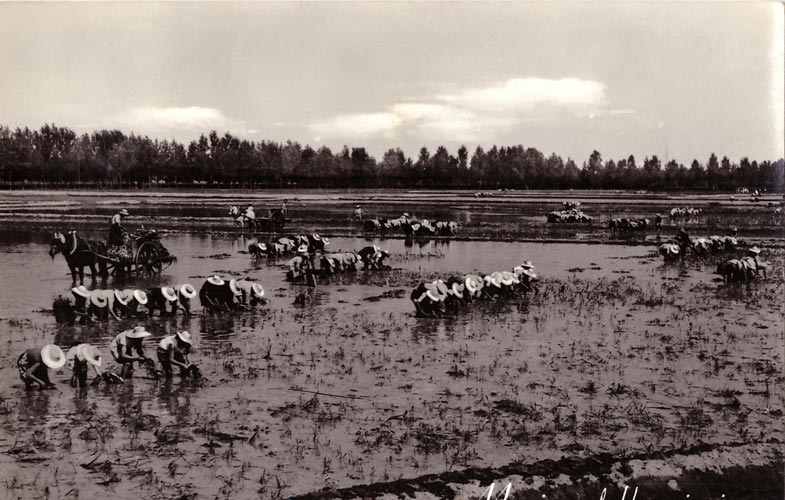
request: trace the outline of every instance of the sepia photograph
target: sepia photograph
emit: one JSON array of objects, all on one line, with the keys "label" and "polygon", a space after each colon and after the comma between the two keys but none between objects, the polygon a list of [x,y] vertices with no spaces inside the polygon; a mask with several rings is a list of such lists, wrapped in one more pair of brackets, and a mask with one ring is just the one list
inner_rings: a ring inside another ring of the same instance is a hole
[{"label": "sepia photograph", "polygon": [[525,1],[0,2],[0,499],[495,500],[783,500],[785,494],[785,6],[782,2]]}]

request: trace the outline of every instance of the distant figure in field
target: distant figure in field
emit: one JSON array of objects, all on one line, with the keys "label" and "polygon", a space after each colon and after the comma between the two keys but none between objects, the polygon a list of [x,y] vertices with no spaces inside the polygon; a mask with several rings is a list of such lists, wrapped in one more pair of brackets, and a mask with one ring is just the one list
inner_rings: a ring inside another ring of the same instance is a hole
[{"label": "distant figure in field", "polygon": [[362,220],[363,217],[365,213],[360,206],[361,205],[356,205],[356,207],[354,211],[354,218],[357,220]]},{"label": "distant figure in field", "polygon": [[122,209],[112,217],[109,230],[108,237],[109,244],[113,246],[119,246],[124,244],[125,235],[127,231],[122,225],[122,221],[124,217],[128,217],[130,214],[126,209]]},{"label": "distant figure in field", "polygon": [[249,204],[245,212],[245,216],[251,223],[255,222],[256,216],[255,217],[255,212],[253,206]]},{"label": "distant figure in field", "polygon": [[284,218],[285,220],[286,218],[288,209],[287,208],[287,204],[286,200],[283,200],[282,202],[281,213],[283,214]]}]

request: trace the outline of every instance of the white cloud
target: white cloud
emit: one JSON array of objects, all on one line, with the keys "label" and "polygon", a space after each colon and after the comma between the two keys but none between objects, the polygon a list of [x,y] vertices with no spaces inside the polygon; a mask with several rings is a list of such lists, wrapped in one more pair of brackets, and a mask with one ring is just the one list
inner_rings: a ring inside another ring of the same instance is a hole
[{"label": "white cloud", "polygon": [[540,106],[559,107],[581,114],[586,114],[601,107],[606,101],[604,85],[599,82],[574,78],[553,79],[535,78],[515,78],[495,86],[479,89],[469,89],[457,94],[449,94],[437,96],[438,100],[477,110],[504,112],[516,111],[521,112],[530,111]]},{"label": "white cloud", "polygon": [[[413,136],[421,140],[445,140],[460,141],[494,139],[499,132],[520,123],[550,120],[565,112],[581,117],[593,118],[603,114],[606,101],[605,86],[599,82],[570,78],[552,80],[540,78],[520,78],[510,80],[495,86],[479,89],[468,89],[457,93],[436,95],[418,102],[401,102],[388,106],[384,111],[342,115],[310,124],[309,128],[320,137],[345,139],[379,136],[387,138],[399,138],[403,135]],[[633,110],[616,110],[615,114],[626,114]]]},{"label": "white cloud", "polygon": [[186,107],[161,107],[143,106],[129,109],[121,113],[116,120],[122,126],[139,131],[194,132],[203,132],[211,130],[226,131],[241,135],[255,132],[247,129],[243,121],[230,119],[218,109],[214,108],[194,106]]},{"label": "white cloud", "polygon": [[356,137],[363,138],[376,135],[387,135],[401,124],[401,118],[392,113],[386,112],[381,112],[377,113],[371,113],[340,115],[328,120],[321,121],[313,123],[308,127],[321,135],[331,137]]}]

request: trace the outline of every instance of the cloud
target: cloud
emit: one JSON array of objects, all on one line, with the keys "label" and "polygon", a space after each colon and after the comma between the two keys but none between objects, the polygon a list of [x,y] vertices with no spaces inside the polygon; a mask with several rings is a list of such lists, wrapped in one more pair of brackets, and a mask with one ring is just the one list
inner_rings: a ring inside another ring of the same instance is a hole
[{"label": "cloud", "polygon": [[[593,118],[602,114],[606,103],[605,86],[600,82],[570,78],[559,79],[527,78],[517,78],[486,88],[464,90],[457,93],[436,95],[417,101],[405,101],[391,105],[382,111],[341,115],[311,123],[308,127],[321,138],[365,138],[377,136],[389,139],[410,136],[423,140],[445,140],[460,141],[493,139],[500,132],[518,124],[552,120],[564,112],[580,117]],[[617,110],[615,114],[626,114],[632,110]]]},{"label": "cloud", "polygon": [[572,78],[555,79],[533,78],[515,78],[495,86],[479,89],[469,89],[457,94],[448,94],[436,96],[439,100],[471,109],[486,111],[507,112],[522,112],[531,111],[538,107],[561,108],[581,114],[587,114],[600,108],[606,101],[604,84],[595,81]]},{"label": "cloud", "polygon": [[203,132],[211,130],[224,131],[230,131],[237,134],[245,134],[255,132],[247,129],[246,124],[240,120],[233,120],[225,115],[218,109],[214,108],[194,106],[186,107],[161,107],[143,106],[131,108],[119,114],[115,121],[120,125],[137,131],[168,132]]},{"label": "cloud", "polygon": [[323,135],[330,137],[355,137],[364,138],[376,135],[387,135],[401,125],[401,119],[393,113],[387,112],[379,112],[377,113],[369,113],[340,115],[328,120],[312,123],[309,127],[311,130]]}]

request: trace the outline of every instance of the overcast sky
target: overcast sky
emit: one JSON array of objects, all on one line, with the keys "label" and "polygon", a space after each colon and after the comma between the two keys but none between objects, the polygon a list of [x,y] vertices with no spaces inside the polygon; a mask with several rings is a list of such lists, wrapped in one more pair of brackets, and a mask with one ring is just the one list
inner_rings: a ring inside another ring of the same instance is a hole
[{"label": "overcast sky", "polygon": [[585,3],[522,3],[160,4],[27,4],[0,4],[0,124],[37,127],[51,121],[84,132],[107,128],[187,141],[213,129],[256,140],[296,141],[316,147],[366,146],[378,159],[387,148],[400,147],[414,157],[421,146],[445,145],[453,154],[462,143],[468,147],[519,144],[583,161],[596,148],[607,158],[657,156],[689,163],[694,157],[704,161],[712,152],[732,158],[773,159],[783,157],[783,57],[783,6],[778,3]]}]

